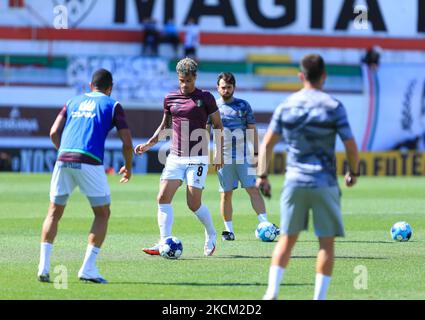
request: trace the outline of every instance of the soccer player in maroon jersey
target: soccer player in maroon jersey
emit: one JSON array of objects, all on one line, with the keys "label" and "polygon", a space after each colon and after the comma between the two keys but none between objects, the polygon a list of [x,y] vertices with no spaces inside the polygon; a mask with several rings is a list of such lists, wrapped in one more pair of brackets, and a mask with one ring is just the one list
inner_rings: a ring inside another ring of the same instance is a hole
[{"label": "soccer player in maroon jersey", "polygon": [[[158,222],[161,240],[172,235],[173,211],[171,203],[174,196],[184,180],[187,185],[187,204],[190,210],[193,211],[205,228],[205,238],[204,255],[210,256],[214,253],[216,245],[216,231],[208,208],[202,203],[201,199],[207,173],[209,158],[208,153],[209,137],[206,132],[206,126],[209,115],[216,133],[221,131],[223,127],[214,96],[210,92],[197,89],[195,85],[197,73],[197,63],[192,59],[186,58],[179,61],[176,68],[179,82],[179,89],[167,95],[164,100],[164,115],[160,125],[152,137],[144,144],[137,145],[134,152],[140,155],[148,150],[158,142],[160,134],[163,130],[172,127],[173,133],[171,151],[167,159],[160,181],[160,187],[157,199],[158,203]],[[213,162],[216,170],[222,168],[222,139],[215,139],[216,148],[215,158]],[[146,253],[152,255],[159,255],[159,244],[142,250]]]}]

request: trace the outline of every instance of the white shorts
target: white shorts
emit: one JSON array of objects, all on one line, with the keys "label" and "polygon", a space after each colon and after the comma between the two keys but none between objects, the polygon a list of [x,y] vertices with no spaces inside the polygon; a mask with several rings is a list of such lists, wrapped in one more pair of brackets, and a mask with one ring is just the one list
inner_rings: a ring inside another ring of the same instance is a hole
[{"label": "white shorts", "polygon": [[167,157],[166,164],[164,168],[160,180],[178,180],[185,181],[188,186],[194,187],[200,189],[204,189],[206,177],[208,173],[208,156],[190,157],[179,157],[175,155],[171,154]]},{"label": "white shorts", "polygon": [[50,190],[50,198],[51,202],[61,205],[65,205],[68,197],[72,193],[76,186],[78,186],[81,192],[88,197],[92,207],[97,206],[106,205],[110,203],[110,191],[104,167],[103,165],[92,165],[81,163],[56,161],[51,181]]}]

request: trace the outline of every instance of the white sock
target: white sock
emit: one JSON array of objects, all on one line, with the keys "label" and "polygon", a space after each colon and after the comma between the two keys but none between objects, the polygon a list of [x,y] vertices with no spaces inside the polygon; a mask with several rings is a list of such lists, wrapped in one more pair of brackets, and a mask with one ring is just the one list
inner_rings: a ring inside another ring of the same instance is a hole
[{"label": "white sock", "polygon": [[269,269],[268,287],[265,294],[263,298],[264,300],[277,299],[277,298],[279,291],[281,280],[282,280],[285,269],[277,265],[271,265]]},{"label": "white sock", "polygon": [[216,233],[213,223],[211,215],[209,210],[205,205],[201,205],[201,206],[195,213],[198,218],[205,227],[205,230],[208,235],[215,235]]},{"label": "white sock", "polygon": [[80,270],[82,272],[89,272],[95,270],[96,270],[96,258],[100,251],[100,248],[98,248],[92,245],[88,245],[87,248],[83,264]]},{"label": "white sock", "polygon": [[322,274],[317,273],[315,281],[314,300],[325,300],[326,298],[327,291],[331,280],[331,276],[327,276]]},{"label": "white sock", "polygon": [[47,274],[48,274],[50,269],[50,257],[53,244],[46,242],[40,244],[40,259],[38,269],[38,275]]},{"label": "white sock", "polygon": [[267,214],[268,213],[262,213],[257,216],[257,217],[260,223],[261,222],[266,222],[268,221]]},{"label": "white sock", "polygon": [[161,240],[162,240],[172,235],[172,227],[174,218],[173,217],[173,208],[171,204],[158,204],[158,224],[160,231],[160,236]]},{"label": "white sock", "polygon": [[224,223],[226,231],[234,233],[233,226],[233,225],[232,221],[224,221]]}]

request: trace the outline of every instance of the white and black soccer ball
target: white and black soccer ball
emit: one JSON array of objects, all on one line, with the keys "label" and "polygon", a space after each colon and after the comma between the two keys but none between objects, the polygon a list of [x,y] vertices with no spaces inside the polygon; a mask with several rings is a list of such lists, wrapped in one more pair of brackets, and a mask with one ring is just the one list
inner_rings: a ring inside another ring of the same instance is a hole
[{"label": "white and black soccer ball", "polygon": [[260,223],[259,223],[255,231],[255,236],[262,241],[267,242],[272,242],[277,237],[278,233],[276,226],[269,222],[262,222]]},{"label": "white and black soccer ball", "polygon": [[176,237],[171,236],[164,239],[160,242],[159,251],[160,255],[165,258],[170,259],[177,259],[182,255],[183,249],[183,245],[181,241]]},{"label": "white and black soccer ball", "polygon": [[392,239],[398,241],[402,242],[407,241],[411,238],[412,234],[413,231],[411,227],[407,222],[403,221],[399,221],[394,224],[391,229],[391,235]]}]

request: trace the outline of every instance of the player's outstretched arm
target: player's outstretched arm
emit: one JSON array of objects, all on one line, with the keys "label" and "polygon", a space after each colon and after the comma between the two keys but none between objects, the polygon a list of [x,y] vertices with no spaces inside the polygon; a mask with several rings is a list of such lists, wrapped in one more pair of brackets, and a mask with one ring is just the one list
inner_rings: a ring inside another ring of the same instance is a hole
[{"label": "player's outstretched arm", "polygon": [[257,182],[257,186],[261,192],[264,196],[270,198],[271,196],[271,186],[268,180],[268,167],[270,159],[271,159],[274,147],[280,140],[280,135],[275,133],[270,129],[266,133],[260,148],[258,160],[257,175],[258,177]]},{"label": "player's outstretched arm", "polygon": [[345,183],[347,187],[351,187],[355,185],[360,174],[359,169],[359,163],[358,150],[357,145],[354,139],[350,139],[343,141],[345,147],[346,153],[347,158],[349,166],[349,170],[345,176]]},{"label": "player's outstretched arm", "polygon": [[165,129],[171,128],[171,115],[164,113],[164,115],[161,123],[157,130],[155,132],[153,136],[144,144],[140,144],[135,147],[134,152],[138,155],[140,155],[147,151],[159,141],[159,139],[161,132]]},{"label": "player's outstretched arm", "polygon": [[118,134],[123,144],[122,150],[125,162],[124,166],[120,168],[119,174],[123,176],[122,177],[120,181],[122,183],[126,183],[130,180],[132,173],[133,148],[132,139],[131,133],[129,129],[120,129],[122,130],[118,130]]}]

